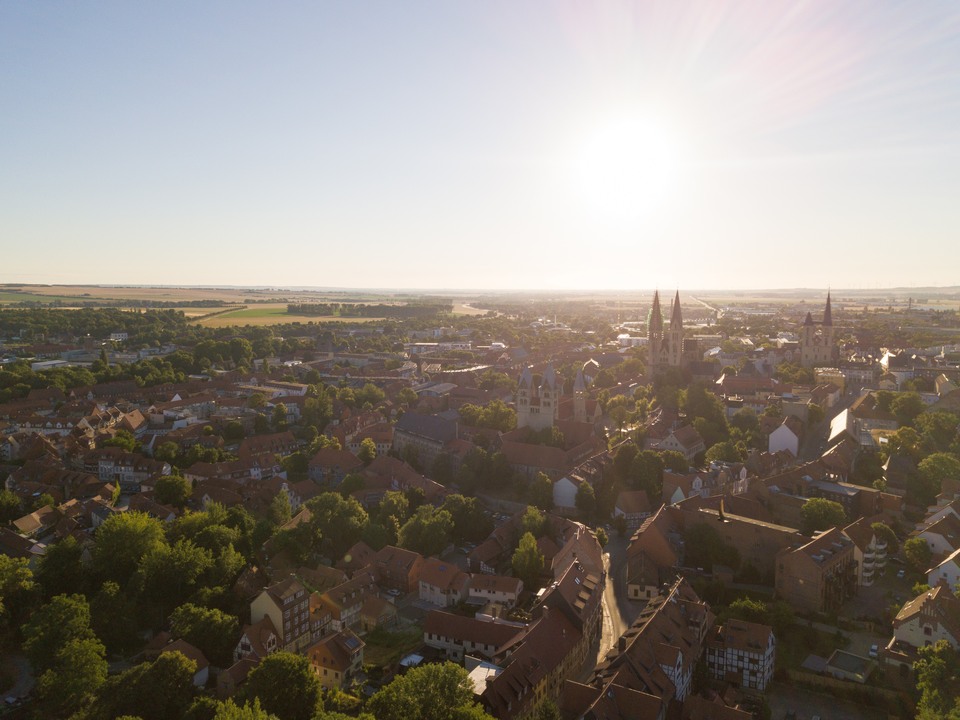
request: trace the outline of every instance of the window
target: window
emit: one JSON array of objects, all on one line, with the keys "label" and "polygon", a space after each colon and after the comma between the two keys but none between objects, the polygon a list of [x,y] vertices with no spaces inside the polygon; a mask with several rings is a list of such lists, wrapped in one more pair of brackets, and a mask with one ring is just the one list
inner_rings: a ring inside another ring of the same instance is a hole
[{"label": "window", "polygon": [[924,626],[923,631],[925,636],[931,636],[932,634],[932,628],[929,626]]}]

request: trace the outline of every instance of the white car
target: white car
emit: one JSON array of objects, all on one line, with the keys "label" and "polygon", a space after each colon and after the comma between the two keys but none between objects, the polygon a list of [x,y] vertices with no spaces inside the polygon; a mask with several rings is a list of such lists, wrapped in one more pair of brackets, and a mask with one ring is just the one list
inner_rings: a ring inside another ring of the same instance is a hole
[{"label": "white car", "polygon": [[870,648],[869,653],[869,657],[874,659],[878,657],[878,644],[873,644]]},{"label": "white car", "polygon": [[897,578],[902,579],[905,577],[905,571],[904,569],[900,569],[897,573]]}]

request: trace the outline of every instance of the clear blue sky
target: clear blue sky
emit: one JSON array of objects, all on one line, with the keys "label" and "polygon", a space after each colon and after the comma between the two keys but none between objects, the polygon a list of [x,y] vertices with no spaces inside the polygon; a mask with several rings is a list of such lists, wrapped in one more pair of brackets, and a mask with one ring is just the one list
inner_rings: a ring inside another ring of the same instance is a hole
[{"label": "clear blue sky", "polygon": [[44,2],[4,0],[0,10],[0,282],[284,285],[499,288],[870,287],[960,284],[960,6],[950,2],[680,2],[441,1],[433,2]]}]

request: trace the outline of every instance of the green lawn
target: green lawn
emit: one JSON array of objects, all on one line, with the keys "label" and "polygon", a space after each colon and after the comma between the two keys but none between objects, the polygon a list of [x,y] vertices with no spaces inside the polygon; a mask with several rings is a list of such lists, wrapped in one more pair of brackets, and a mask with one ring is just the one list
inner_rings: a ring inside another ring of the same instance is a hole
[{"label": "green lawn", "polygon": [[379,628],[369,633],[363,638],[366,645],[364,649],[364,663],[378,667],[384,667],[391,666],[396,663],[404,656],[421,645],[423,641],[423,631],[418,627],[389,631]]},{"label": "green lawn", "polygon": [[778,667],[790,669],[800,669],[801,665],[808,655],[813,654],[821,657],[828,658],[834,650],[843,648],[850,642],[847,638],[808,627],[801,622],[790,626],[790,630],[782,637],[778,637],[776,650]]}]

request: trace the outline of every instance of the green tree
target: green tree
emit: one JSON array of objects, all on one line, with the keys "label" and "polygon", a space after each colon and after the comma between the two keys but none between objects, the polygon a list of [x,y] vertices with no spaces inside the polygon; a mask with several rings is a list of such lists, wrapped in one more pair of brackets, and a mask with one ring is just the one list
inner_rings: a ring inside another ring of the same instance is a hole
[{"label": "green tree", "polygon": [[690,464],[685,455],[678,451],[669,450],[665,451],[660,451],[659,454],[664,464],[664,469],[676,473],[684,474],[688,472],[690,468]]},{"label": "green tree", "polygon": [[440,664],[428,664],[413,669],[403,675],[398,675],[389,683],[371,697],[367,707],[378,720],[481,720],[490,718],[475,702],[472,684],[465,669],[450,662]]},{"label": "green tree", "polygon": [[925,405],[919,393],[915,392],[904,392],[897,395],[892,401],[890,405],[890,409],[897,418],[898,422],[902,425],[910,425],[925,409]]},{"label": "green tree", "polygon": [[122,429],[117,431],[113,437],[101,443],[103,447],[118,447],[128,452],[133,452],[137,446],[137,440],[130,431]]},{"label": "green tree", "polygon": [[29,567],[27,559],[21,558],[12,558],[4,554],[0,554],[0,620],[5,626],[18,627],[23,616],[29,611],[31,598],[34,588],[33,574]]},{"label": "green tree", "polygon": [[52,666],[39,675],[36,687],[38,703],[45,717],[66,717],[86,706],[106,680],[108,667],[103,644],[94,637],[75,638],[67,641],[65,645],[57,649]]},{"label": "green tree", "polygon": [[913,498],[916,503],[924,506],[932,505],[941,490],[941,484],[944,479],[960,480],[960,459],[949,453],[938,452],[930,455],[920,462],[917,467],[917,483],[913,486],[908,486],[908,496],[913,489]]},{"label": "green tree", "polygon": [[5,525],[12,521],[17,519],[24,515],[22,505],[19,497],[11,491],[6,489],[0,489],[0,525]]},{"label": "green tree", "polygon": [[377,456],[377,450],[376,445],[372,438],[363,438],[357,453],[357,458],[365,464],[363,465],[369,465]]},{"label": "green tree", "polygon": [[525,532],[521,538],[517,549],[512,556],[511,565],[515,576],[521,579],[528,590],[539,588],[539,578],[544,569],[544,556],[537,544],[536,538],[529,532]]},{"label": "green tree", "polygon": [[366,480],[364,475],[357,473],[350,473],[345,476],[338,489],[339,492],[345,499],[355,492],[364,488],[366,484]]},{"label": "green tree", "polygon": [[930,567],[932,556],[932,551],[924,539],[920,537],[915,537],[906,541],[903,546],[903,551],[908,563],[919,572],[926,572]]},{"label": "green tree", "polygon": [[225,668],[232,664],[232,654],[235,647],[239,628],[238,618],[215,608],[207,608],[187,603],[178,607],[170,616],[170,627],[174,636],[180,637],[201,650],[214,665]]},{"label": "green tree", "polygon": [[25,641],[23,647],[34,670],[39,674],[56,667],[58,651],[73,640],[96,639],[91,627],[90,609],[85,597],[78,594],[56,596],[48,603],[37,609],[23,630]]},{"label": "green tree", "polygon": [[734,443],[730,441],[722,441],[711,446],[706,452],[704,459],[706,463],[721,462],[728,462],[732,463],[739,462],[743,460],[742,454]]},{"label": "green tree", "polygon": [[141,663],[117,675],[111,675],[101,687],[96,699],[85,716],[90,720],[112,720],[124,715],[138,717],[144,720],[164,720],[183,717],[190,706],[196,693],[193,683],[193,677],[197,669],[196,663],[179,652],[165,652],[152,662]]},{"label": "green tree", "polygon": [[630,464],[629,483],[632,488],[645,490],[652,501],[661,497],[663,480],[664,464],[663,460],[656,451],[645,450],[638,453]]},{"label": "green tree", "polygon": [[609,538],[606,531],[603,527],[599,527],[594,530],[598,542],[601,547],[606,547],[609,541]]},{"label": "green tree", "polygon": [[262,709],[259,700],[255,698],[252,703],[247,703],[241,706],[236,705],[230,698],[225,702],[220,704],[213,717],[213,720],[279,720],[276,715],[271,714]]},{"label": "green tree", "polygon": [[446,497],[441,509],[450,513],[453,524],[452,536],[455,541],[472,541],[479,542],[485,539],[493,529],[493,522],[484,511],[478,499],[474,497],[467,497],[454,493]]},{"label": "green tree", "polygon": [[123,592],[116,582],[106,581],[90,601],[91,625],[98,638],[103,642],[109,654],[122,654],[135,648],[139,641],[137,634],[137,620],[140,609],[132,595]]},{"label": "green tree", "polygon": [[554,505],[553,500],[553,483],[549,477],[543,472],[539,472],[529,486],[528,493],[531,504],[541,510],[548,511],[552,509]]},{"label": "green tree", "polygon": [[310,666],[309,660],[304,656],[283,652],[277,652],[266,657],[250,673],[246,684],[242,692],[242,697],[250,701],[259,699],[263,710],[276,716],[281,720],[312,720],[317,713],[322,710],[322,688],[319,679]]},{"label": "green tree", "polygon": [[544,534],[547,528],[547,518],[544,512],[532,506],[528,505],[521,519],[521,532],[532,534],[536,539]]},{"label": "green tree", "polygon": [[160,521],[144,513],[137,511],[111,515],[97,530],[93,555],[93,568],[102,580],[112,580],[117,582],[123,587],[128,583],[138,568],[141,560],[147,553],[165,544],[164,530]]},{"label": "green tree", "polygon": [[49,545],[46,552],[37,563],[36,580],[42,589],[44,596],[48,599],[56,595],[82,591],[87,587],[87,574],[82,564],[83,549],[74,536],[68,536],[59,542]]},{"label": "green tree", "polygon": [[212,553],[198,546],[190,540],[180,538],[172,545],[160,544],[144,556],[137,574],[138,582],[144,597],[159,607],[162,613],[171,609],[184,602],[197,588],[201,577],[212,568],[214,563]]},{"label": "green tree", "polygon": [[288,425],[287,421],[288,409],[286,405],[281,402],[274,405],[271,417],[271,422],[273,429],[279,432],[285,430]]},{"label": "green tree", "polygon": [[840,503],[823,498],[809,498],[801,508],[801,528],[803,532],[809,534],[818,530],[823,530],[844,525],[846,521],[846,513]]},{"label": "green tree", "polygon": [[423,505],[401,526],[399,534],[399,543],[401,547],[418,552],[425,556],[430,555],[439,555],[452,539],[453,527],[453,519],[449,511],[436,508],[431,505]]},{"label": "green tree", "polygon": [[344,498],[336,492],[325,492],[307,502],[307,506],[313,515],[311,525],[317,537],[323,538],[324,543],[329,546],[330,556],[338,558],[359,540],[369,520],[367,513],[354,497]]},{"label": "green tree", "polygon": [[957,652],[946,640],[938,640],[935,644],[918,649],[919,658],[914,664],[916,686],[921,696],[918,705],[918,719],[923,720],[955,719],[960,717],[960,657]]},{"label": "green tree", "polygon": [[575,503],[582,517],[587,518],[591,518],[596,508],[596,496],[592,485],[588,482],[582,482],[576,494]]},{"label": "green tree", "polygon": [[399,491],[387,491],[384,495],[377,510],[377,517],[379,522],[384,525],[388,525],[391,519],[399,525],[405,523],[409,516],[409,502],[404,494]]},{"label": "green tree", "polygon": [[180,451],[178,444],[169,440],[158,445],[153,454],[154,459],[172,464],[176,464]]},{"label": "green tree", "polygon": [[192,485],[190,481],[181,476],[165,475],[158,479],[155,486],[155,498],[159,503],[173,506],[182,509],[185,505],[192,493]]},{"label": "green tree", "polygon": [[273,499],[270,504],[268,515],[270,522],[276,526],[281,526],[288,522],[292,516],[291,504],[289,494],[286,489],[281,489]]},{"label": "green tree", "polygon": [[397,398],[400,403],[409,407],[414,407],[418,401],[418,396],[415,391],[408,387],[404,387],[398,394]]}]

